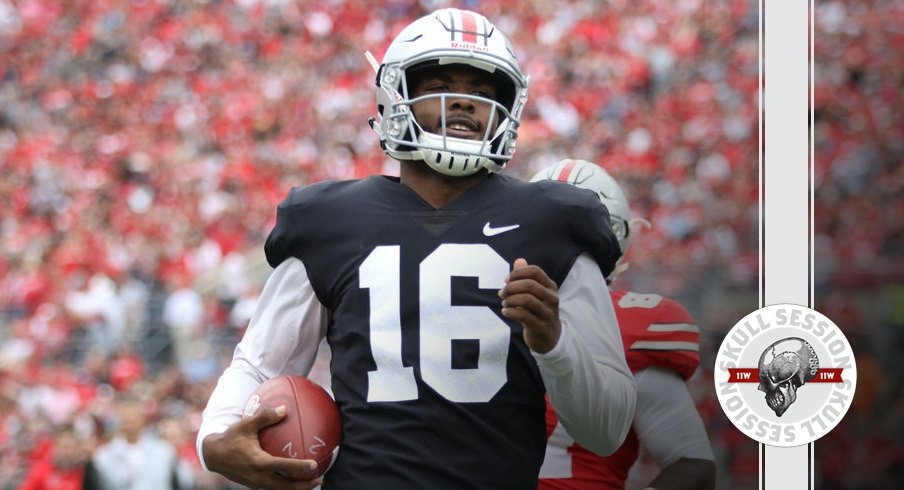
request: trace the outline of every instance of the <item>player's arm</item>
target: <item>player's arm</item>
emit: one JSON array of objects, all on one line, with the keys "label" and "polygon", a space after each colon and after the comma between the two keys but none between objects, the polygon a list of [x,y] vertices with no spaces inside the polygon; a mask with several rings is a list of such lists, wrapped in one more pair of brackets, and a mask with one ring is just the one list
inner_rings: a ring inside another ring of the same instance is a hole
[{"label": "player's arm", "polygon": [[551,402],[563,426],[582,447],[601,455],[612,454],[623,441],[631,425],[636,396],[633,378],[624,358],[622,343],[613,307],[599,265],[588,255],[580,255],[559,289],[537,266],[520,266],[518,261],[500,295],[503,299],[503,315],[522,322],[525,339],[536,359]]},{"label": "player's arm", "polygon": [[684,381],[678,374],[666,369],[651,367],[635,373],[637,388],[637,405],[634,424],[640,442],[657,462],[662,470],[648,486],[657,490],[712,489],[715,484],[715,468],[714,457],[705,427]]},{"label": "player's arm", "polygon": [[319,343],[324,334],[326,315],[311,286],[304,264],[296,258],[288,258],[278,266],[267,280],[245,335],[236,348],[231,362],[219,379],[204,411],[197,441],[197,447],[201,462],[207,469],[221,474],[232,480],[253,488],[275,488],[310,489],[321,480],[294,482],[281,477],[278,473],[305,474],[314,468],[313,462],[271,456],[261,449],[257,436],[258,431],[281,420],[284,414],[273,409],[263,410],[246,419],[241,418],[244,405],[255,389],[266,380],[285,373],[306,375],[315,361]]}]

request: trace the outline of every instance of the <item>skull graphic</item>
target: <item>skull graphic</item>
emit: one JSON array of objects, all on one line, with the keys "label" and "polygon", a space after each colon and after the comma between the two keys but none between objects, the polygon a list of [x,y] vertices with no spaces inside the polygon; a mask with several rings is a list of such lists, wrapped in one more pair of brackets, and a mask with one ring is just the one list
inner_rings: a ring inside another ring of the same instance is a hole
[{"label": "skull graphic", "polygon": [[758,389],[766,393],[765,398],[767,404],[775,413],[779,417],[796,401],[798,388],[814,377],[819,368],[819,361],[814,349],[808,342],[796,337],[790,337],[773,343],[761,355],[759,361],[759,378],[760,382]]}]

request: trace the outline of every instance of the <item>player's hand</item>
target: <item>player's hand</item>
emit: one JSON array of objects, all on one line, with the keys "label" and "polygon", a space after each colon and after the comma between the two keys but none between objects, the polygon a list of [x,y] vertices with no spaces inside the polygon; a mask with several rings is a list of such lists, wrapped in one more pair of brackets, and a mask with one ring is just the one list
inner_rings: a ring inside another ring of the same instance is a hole
[{"label": "player's hand", "polygon": [[557,344],[561,331],[561,325],[559,317],[559,302],[556,285],[539,266],[529,265],[524,258],[515,259],[512,271],[506,279],[506,284],[499,292],[499,296],[502,300],[502,314],[507,318],[519,321],[523,326],[523,336],[528,347],[535,352],[543,354],[551,350]]},{"label": "player's hand", "polygon": [[[285,407],[260,410],[252,416],[243,419],[233,424],[223,433],[210,435],[203,440],[202,447],[205,462],[210,470],[219,473],[233,481],[255,489],[275,489],[310,490],[322,483],[322,477],[312,478],[317,464],[312,460],[304,460],[276,457],[267,453],[261,448],[258,437],[258,432],[265,427],[275,424],[285,417]],[[293,475],[292,479],[284,475]]]}]

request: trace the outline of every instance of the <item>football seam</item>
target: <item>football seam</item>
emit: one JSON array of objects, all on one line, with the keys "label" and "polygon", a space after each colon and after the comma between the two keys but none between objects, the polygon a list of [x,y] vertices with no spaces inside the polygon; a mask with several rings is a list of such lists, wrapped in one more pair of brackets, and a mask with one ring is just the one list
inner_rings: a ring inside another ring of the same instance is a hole
[{"label": "football seam", "polygon": [[301,408],[299,404],[299,392],[296,385],[296,380],[290,377],[290,386],[292,390],[292,398],[295,406],[294,409],[296,413],[296,418],[295,423],[297,432],[300,436],[301,450],[300,459],[308,459],[308,449],[303,428],[302,419]]},{"label": "football seam", "polygon": [[[317,465],[317,470],[321,475],[328,469],[332,466],[332,463],[335,457],[335,453],[338,448],[338,444],[332,451],[330,451],[325,455],[318,458],[313,455],[309,456],[316,461]],[[323,390],[322,386],[310,381],[309,379],[305,378],[305,380],[310,382],[312,388],[319,392],[319,390]],[[326,464],[326,468],[322,467]],[[323,394],[326,394],[325,389]]]}]

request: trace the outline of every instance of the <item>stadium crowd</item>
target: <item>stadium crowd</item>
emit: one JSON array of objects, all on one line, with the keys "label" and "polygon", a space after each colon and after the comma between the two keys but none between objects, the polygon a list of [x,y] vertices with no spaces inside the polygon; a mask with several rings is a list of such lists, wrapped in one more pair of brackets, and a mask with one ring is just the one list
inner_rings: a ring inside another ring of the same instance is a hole
[{"label": "stadium crowd", "polygon": [[[274,208],[291,187],[329,178],[352,178],[396,171],[365,122],[374,113],[373,72],[363,56],[367,49],[379,58],[394,34],[411,20],[447,2],[337,0],[310,2],[283,0],[0,0],[0,208],[0,490],[18,488],[50,459],[61,428],[71,428],[85,459],[121,429],[116,409],[122,393],[138,398],[149,425],[181,455],[183,480],[198,488],[227,488],[225,481],[199,470],[193,435],[211,388],[247,322],[267,269],[260,247],[275,218]],[[459,2],[457,6],[479,10],[511,34],[532,81],[516,157],[506,171],[525,177],[566,156],[599,162],[625,184],[636,214],[655,223],[631,249],[640,258],[623,278],[627,288],[659,292],[683,300],[700,323],[704,366],[695,392],[719,458],[720,488],[756,488],[758,445],[738,432],[723,415],[712,391],[712,361],[725,330],[757,306],[758,242],[758,4],[751,0],[701,1],[488,0]],[[854,406],[839,427],[817,445],[817,489],[904,487],[904,394],[899,383],[904,367],[895,347],[904,344],[904,200],[903,5],[892,0],[818,2],[815,14],[815,203],[817,307],[842,327],[858,355],[859,382]]]}]

